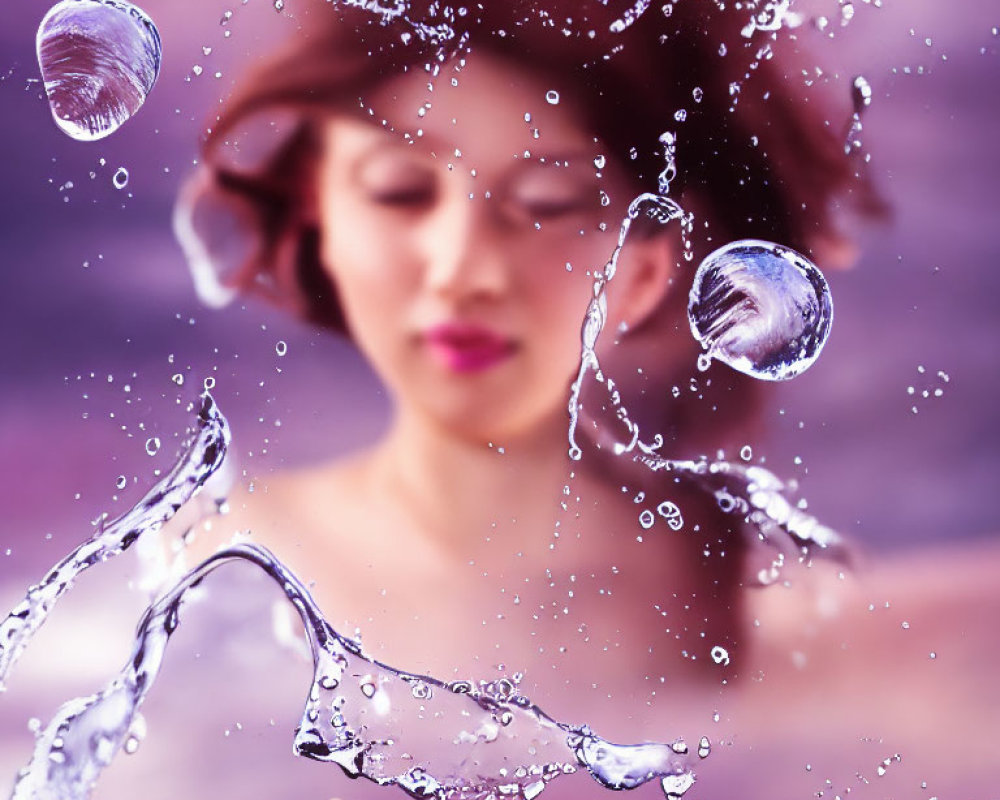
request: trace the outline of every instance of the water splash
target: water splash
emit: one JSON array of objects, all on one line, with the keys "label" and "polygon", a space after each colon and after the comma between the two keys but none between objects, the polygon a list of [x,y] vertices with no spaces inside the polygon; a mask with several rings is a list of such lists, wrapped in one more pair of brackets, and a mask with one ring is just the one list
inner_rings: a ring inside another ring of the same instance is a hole
[{"label": "water splash", "polygon": [[873,90],[866,77],[858,75],[853,79],[851,87],[851,97],[853,110],[845,137],[844,149],[845,155],[862,150],[862,137],[863,125],[862,118],[872,102]]},{"label": "water splash", "polygon": [[[598,272],[582,325],[580,362],[569,398],[568,454],[572,460],[581,460],[583,451],[576,439],[582,407],[581,394],[589,373],[607,388],[617,419],[624,425],[628,440],[613,443],[615,455],[627,455],[654,472],[671,472],[712,495],[722,512],[737,515],[751,526],[756,544],[775,555],[756,577],[761,584],[772,583],[789,557],[805,560],[815,551],[846,561],[850,554],[840,535],[788,501],[791,487],[763,467],[723,461],[672,459],[659,454],[665,439],[659,434],[644,442],[638,425],[631,417],[611,379],[603,374],[595,347],[607,321],[607,287],[617,272],[618,260],[635,219],[645,216],[664,224],[679,220],[686,258],[690,253],[690,233],[693,217],[666,193],[676,171],[674,137],[668,133],[662,136],[666,164],[658,179],[659,193],[642,193],[631,202],[620,228],[617,243],[604,269]],[[699,265],[691,292],[689,310],[694,336],[709,347],[708,355],[759,379],[788,379],[801,372],[815,360],[827,338],[832,318],[832,303],[825,279],[813,263],[786,247],[770,242],[744,239],[714,251]],[[684,525],[678,509],[674,524]]]},{"label": "water splash", "polygon": [[774,32],[779,31],[784,25],[791,28],[798,27],[802,21],[801,16],[791,10],[791,0],[767,0],[762,3],[755,3],[751,11],[751,17],[741,31],[741,35],[745,38],[751,38],[755,31]]},{"label": "water splash", "polygon": [[145,533],[157,531],[186,503],[199,493],[204,485],[220,468],[226,453],[230,436],[228,424],[210,395],[205,393],[198,416],[198,432],[177,463],[132,509],[110,523],[103,523],[95,534],[52,567],[42,580],[28,589],[25,599],[12,610],[0,624],[0,691],[5,690],[9,673],[31,638],[43,624],[54,605],[72,586],[76,578],[86,569],[110,559],[126,550]]},{"label": "water splash", "polygon": [[[265,548],[243,543],[215,554],[184,576],[145,612],[137,630],[133,652],[121,671],[100,692],[66,702],[37,736],[33,756],[15,783],[12,800],[84,800],[118,752],[131,748],[142,704],[160,672],[168,641],[180,624],[180,612],[187,593],[224,562],[247,561],[259,567],[278,584],[300,616],[312,652],[314,672],[294,744],[296,754],[337,765],[350,777],[363,777],[381,786],[399,786],[412,796],[445,800],[537,797],[553,779],[585,768],[598,784],[612,790],[630,789],[658,779],[667,798],[679,798],[694,781],[688,747],[683,741],[619,745],[604,740],[587,727],[555,721],[517,691],[517,683],[507,678],[488,682],[457,681],[448,683],[393,668],[369,658],[355,640],[341,636],[329,625],[301,582]],[[57,564],[0,626],[0,676],[5,676],[55,603],[84,569],[121,553],[142,536],[156,531],[203,488],[225,459],[229,437],[228,426],[211,397],[206,392],[199,415],[199,432],[173,469],[139,503]]]},{"label": "water splash", "polygon": [[63,0],[50,9],[41,22],[36,37],[37,58],[52,114],[59,128],[75,140],[92,141],[110,135],[139,110],[157,79],[161,60],[160,36],[152,20],[139,8],[123,0]]},{"label": "water splash", "polygon": [[701,364],[707,368],[710,359],[716,359],[739,371],[759,379],[787,380],[807,369],[817,358],[829,335],[833,314],[831,295],[825,278],[815,265],[799,253],[773,243],[756,240],[740,240],[721,247],[705,258],[697,269],[689,298],[688,315],[692,333],[705,349]]},{"label": "water splash", "polygon": [[609,26],[609,30],[613,33],[621,33],[626,29],[631,26],[647,11],[651,4],[652,0],[636,0],[633,6],[617,19]]},{"label": "water splash", "polygon": [[103,770],[126,743],[140,707],[159,673],[168,641],[180,624],[180,610],[187,592],[221,564],[239,559],[257,565],[280,586],[301,617],[312,652],[314,672],[301,722],[294,736],[294,750],[298,755],[339,765],[348,776],[365,778],[381,786],[398,786],[414,797],[445,800],[537,797],[553,779],[584,767],[601,786],[614,790],[632,789],[658,778],[667,798],[679,798],[695,780],[686,743],[619,745],[606,741],[587,728],[557,722],[519,693],[510,679],[474,684],[468,680],[449,683],[395,669],[365,656],[357,642],[339,635],[327,622],[302,583],[265,548],[244,543],[219,552],[192,570],[146,612],[138,628],[133,653],[123,669],[101,692],[65,703],[38,737],[32,758],[16,782],[12,800],[81,800],[87,797]]},{"label": "water splash", "polygon": [[[427,42],[442,48],[456,39],[455,27],[456,15],[464,15],[466,9],[457,9],[451,6],[433,4],[427,9],[425,19],[416,19],[411,16],[409,3],[405,0],[337,0],[342,5],[363,10],[380,16],[385,23],[399,21],[409,26],[418,41]],[[407,44],[414,38],[409,34],[404,34],[402,41]]]}]

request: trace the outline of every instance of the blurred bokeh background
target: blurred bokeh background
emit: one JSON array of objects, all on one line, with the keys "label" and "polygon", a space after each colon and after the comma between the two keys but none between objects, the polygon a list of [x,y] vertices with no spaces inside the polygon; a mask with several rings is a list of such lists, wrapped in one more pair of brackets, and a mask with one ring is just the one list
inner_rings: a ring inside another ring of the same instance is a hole
[{"label": "blurred bokeh background", "polygon": [[[172,463],[193,416],[187,408],[207,376],[216,379],[216,395],[234,423],[236,453],[249,475],[347,450],[375,435],[386,406],[377,384],[347,344],[306,328],[258,304],[211,310],[200,305],[170,226],[171,207],[180,182],[191,170],[198,134],[246,60],[295,28],[295,21],[265,0],[147,0],[143,5],[159,26],[164,46],[163,73],[142,111],[111,138],[92,143],[74,142],[57,129],[50,115],[34,55],[35,34],[48,0],[19,0],[0,11],[0,150],[3,154],[0,244],[0,606],[11,607],[26,584],[90,532],[100,513],[120,514]],[[891,221],[862,229],[857,267],[830,275],[837,310],[832,338],[817,366],[793,382],[768,388],[770,439],[753,446],[777,474],[798,477],[811,508],[822,520],[860,540],[876,557],[918,546],[950,546],[996,535],[996,483],[1000,470],[996,408],[1000,386],[1000,317],[995,310],[1000,287],[997,187],[1000,183],[999,16],[995,5],[982,0],[955,5],[885,0],[883,7],[858,2],[850,25],[843,26],[838,2],[811,4],[832,19],[824,36],[816,36],[817,59],[830,65],[827,84],[841,85],[846,99],[854,75],[865,75],[874,90],[862,137],[874,180],[893,208]],[[121,166],[130,174],[120,190],[111,179]]]}]

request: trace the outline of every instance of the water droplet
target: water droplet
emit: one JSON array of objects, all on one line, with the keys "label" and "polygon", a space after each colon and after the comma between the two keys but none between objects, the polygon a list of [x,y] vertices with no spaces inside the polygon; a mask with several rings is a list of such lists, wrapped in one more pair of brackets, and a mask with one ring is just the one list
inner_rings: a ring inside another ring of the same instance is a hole
[{"label": "water droplet", "polygon": [[692,333],[705,349],[699,358],[700,369],[703,356],[720,360],[736,370],[760,379],[783,380],[793,377],[808,368],[818,356],[829,335],[833,314],[832,301],[826,280],[818,268],[803,256],[783,246],[759,240],[740,240],[726,245],[707,256],[698,268],[689,297],[688,312]]},{"label": "water droplet", "polygon": [[666,776],[661,779],[661,785],[667,800],[678,800],[684,796],[694,783],[695,779],[693,775],[689,773],[683,773],[681,774]]},{"label": "water droplet", "polygon": [[121,190],[127,185],[129,178],[128,170],[124,167],[119,167],[113,176],[112,181],[115,188]]},{"label": "water droplet", "polygon": [[852,86],[852,100],[854,112],[859,115],[871,104],[872,96],[872,89],[867,79],[860,75],[855,77]]},{"label": "water droplet", "polygon": [[700,739],[697,753],[700,758],[707,758],[711,751],[711,744],[709,739],[705,735]]},{"label": "water droplet", "polygon": [[673,530],[679,530],[683,527],[684,523],[681,510],[676,504],[671,501],[664,501],[657,506],[657,513],[665,519],[669,528]]},{"label": "water droplet", "polygon": [[377,686],[374,678],[370,675],[365,675],[360,682],[360,689],[365,696],[370,699],[374,696],[377,690]]},{"label": "water droplet", "polygon": [[37,58],[53,117],[60,129],[76,140],[91,141],[110,135],[139,110],[156,81],[161,62],[161,46],[159,34],[152,20],[140,9],[123,0],[63,0],[50,9],[41,22],[36,37]]},{"label": "water droplet", "polygon": [[717,645],[712,648],[710,655],[713,661],[717,664],[725,666],[730,663],[730,657],[728,651],[722,646]]},{"label": "water droplet", "polygon": [[419,680],[415,680],[412,684],[411,691],[414,698],[426,700],[431,698],[433,694],[432,688],[426,682]]},{"label": "water droplet", "polygon": [[286,355],[287,351],[287,342],[281,340],[276,343],[275,348],[276,354],[280,357]]},{"label": "water droplet", "polygon": [[546,101],[550,104],[554,105],[558,104],[560,100],[560,96],[557,90],[549,90],[546,94]]},{"label": "water droplet", "polygon": [[145,449],[148,455],[155,456],[159,450],[161,445],[160,438],[155,436],[148,439],[145,444]]}]

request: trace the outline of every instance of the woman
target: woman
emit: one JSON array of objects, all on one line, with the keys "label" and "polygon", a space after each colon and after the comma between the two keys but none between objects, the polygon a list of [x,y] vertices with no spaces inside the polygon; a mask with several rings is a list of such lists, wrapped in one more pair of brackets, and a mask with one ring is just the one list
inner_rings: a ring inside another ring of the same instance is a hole
[{"label": "woman", "polygon": [[[389,427],[377,442],[347,459],[274,477],[233,501],[233,516],[215,530],[248,530],[307,580],[335,627],[362,632],[366,650],[384,662],[443,679],[489,675],[499,663],[526,673],[520,689],[560,720],[589,721],[606,737],[635,741],[705,733],[722,691],[745,675],[744,555],[738,522],[693,486],[641,473],[607,451],[618,430],[605,386],[584,386],[584,456],[576,463],[567,456],[567,398],[580,358],[580,323],[632,197],[655,189],[666,158],[660,134],[676,130],[679,169],[669,191],[696,219],[687,239],[675,223],[638,220],[608,290],[608,328],[600,344],[601,360],[631,414],[666,437],[665,454],[687,457],[746,442],[756,398],[750,382],[716,368],[701,376],[683,312],[693,271],[684,249],[699,257],[732,239],[752,237],[779,241],[829,265],[843,258],[830,207],[837,197],[869,197],[817,103],[782,78],[766,19],[685,3],[623,14],[603,3],[553,2],[543,14],[527,3],[498,3],[449,15],[434,3],[378,12],[324,3],[302,9],[303,35],[246,79],[208,134],[203,167],[184,198],[182,221],[197,277],[219,297],[234,291],[259,293],[351,338],[381,377],[393,402]],[[682,530],[640,525],[640,512],[667,500],[682,511]],[[220,208],[245,238],[216,241]]]}]

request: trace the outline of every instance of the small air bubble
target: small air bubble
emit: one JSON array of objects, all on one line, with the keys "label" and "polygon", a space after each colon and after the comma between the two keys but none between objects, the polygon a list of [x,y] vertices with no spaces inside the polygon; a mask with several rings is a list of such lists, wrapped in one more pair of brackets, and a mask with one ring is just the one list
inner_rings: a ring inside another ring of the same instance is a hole
[{"label": "small air bubble", "polygon": [[651,528],[655,522],[655,518],[652,512],[648,509],[644,509],[639,516],[639,522],[642,527],[647,530]]},{"label": "small air bubble", "polygon": [[129,174],[127,169],[123,167],[119,167],[113,176],[112,181],[115,188],[120,190],[127,186],[129,178]]},{"label": "small air bubble", "polygon": [[287,351],[287,343],[283,340],[281,340],[276,343],[275,348],[276,354],[280,357],[286,355]]},{"label": "small air bubble", "polygon": [[150,437],[145,444],[145,449],[148,455],[155,456],[159,451],[161,444],[159,437]]},{"label": "small air bubble", "polygon": [[116,488],[120,490],[125,488],[127,484],[127,479],[125,475],[120,475],[116,480]]},{"label": "small air bubble", "polygon": [[548,103],[552,105],[558,104],[560,100],[560,96],[558,91],[554,90],[549,90],[546,94],[545,98]]},{"label": "small air bubble", "polygon": [[746,445],[741,448],[740,453],[740,458],[745,461],[750,461],[752,458],[752,448],[750,445]]},{"label": "small air bubble", "polygon": [[715,645],[711,651],[711,657],[715,663],[725,666],[730,663],[730,657],[728,652],[723,646]]}]

